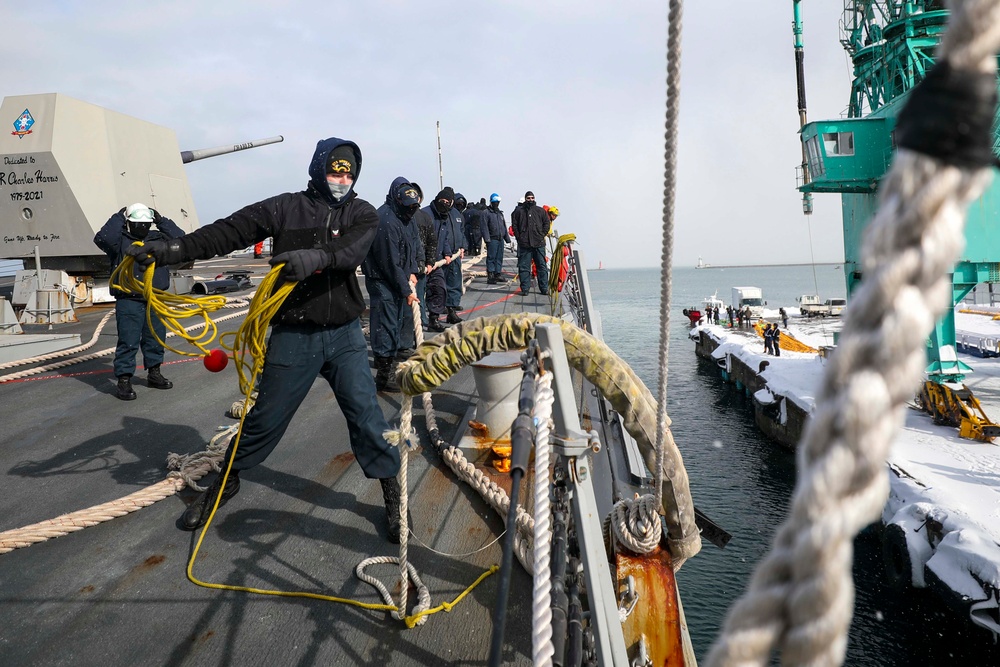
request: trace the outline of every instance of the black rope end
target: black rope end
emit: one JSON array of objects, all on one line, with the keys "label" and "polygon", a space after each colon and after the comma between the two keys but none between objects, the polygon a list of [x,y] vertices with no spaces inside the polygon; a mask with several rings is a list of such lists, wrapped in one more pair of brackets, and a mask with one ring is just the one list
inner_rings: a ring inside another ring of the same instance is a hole
[{"label": "black rope end", "polygon": [[997,79],[995,74],[955,69],[946,61],[940,61],[928,72],[926,77],[912,91],[908,100],[899,115],[896,130],[897,145],[937,159],[954,166],[974,169],[1000,165],[993,151],[993,125],[997,107]]}]

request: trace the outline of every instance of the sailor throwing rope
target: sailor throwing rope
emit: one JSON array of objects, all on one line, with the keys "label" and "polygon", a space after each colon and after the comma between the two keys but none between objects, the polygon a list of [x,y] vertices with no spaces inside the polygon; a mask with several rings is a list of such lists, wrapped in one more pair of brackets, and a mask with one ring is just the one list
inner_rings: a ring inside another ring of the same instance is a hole
[{"label": "sailor throwing rope", "polygon": [[140,264],[163,266],[223,255],[273,236],[272,265],[283,265],[282,277],[297,283],[276,314],[259,383],[259,395],[244,424],[238,450],[230,444],[227,460],[235,456],[228,476],[220,476],[183,514],[181,525],[191,531],[206,523],[218,496],[220,506],[239,492],[239,474],[263,462],[276,446],[318,374],[328,381],[347,420],[353,452],[367,477],[380,480],[386,507],[389,540],[398,544],[400,526],[398,473],[400,465],[399,449],[387,443],[382,434],[390,429],[378,404],[367,358],[367,348],[359,318],[366,306],[354,272],[368,253],[378,226],[377,210],[353,191],[361,166],[361,150],[352,141],[332,138],[319,141],[309,167],[310,181],[305,191],[281,194],[245,207],[182,238],[152,241],[142,246],[130,246],[127,252]]}]

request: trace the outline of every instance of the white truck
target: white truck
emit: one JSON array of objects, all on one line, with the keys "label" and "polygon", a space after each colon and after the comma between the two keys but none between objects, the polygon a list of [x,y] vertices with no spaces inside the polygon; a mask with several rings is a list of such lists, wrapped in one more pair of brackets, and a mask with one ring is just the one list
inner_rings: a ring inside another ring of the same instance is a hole
[{"label": "white truck", "polygon": [[759,318],[763,316],[763,309],[766,304],[764,300],[761,288],[749,286],[732,287],[732,304],[734,308],[742,310],[749,306],[752,317]]},{"label": "white truck", "polygon": [[846,308],[846,298],[832,298],[826,300],[825,304],[828,310],[828,314],[832,316],[840,316]]},{"label": "white truck", "polygon": [[805,317],[815,317],[840,316],[846,307],[846,299],[841,297],[828,299],[822,303],[818,295],[803,295],[796,298],[799,305],[801,315]]},{"label": "white truck", "polygon": [[828,314],[829,310],[825,304],[820,299],[819,295],[803,295],[795,298],[799,305],[800,314],[805,317],[809,317],[824,316]]}]

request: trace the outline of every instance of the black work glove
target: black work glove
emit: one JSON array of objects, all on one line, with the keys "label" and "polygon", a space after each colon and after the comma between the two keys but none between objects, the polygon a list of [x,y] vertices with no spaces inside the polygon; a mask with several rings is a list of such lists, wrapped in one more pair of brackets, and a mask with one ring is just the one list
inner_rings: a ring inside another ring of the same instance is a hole
[{"label": "black work glove", "polygon": [[125,212],[126,214],[127,207],[122,207],[118,213],[124,217],[125,217]]},{"label": "black work glove", "polygon": [[159,227],[163,219],[160,213],[155,209],[151,209],[153,216],[153,224]]},{"label": "black work glove", "polygon": [[273,266],[284,264],[281,274],[282,279],[291,281],[300,282],[309,276],[330,266],[332,258],[329,252],[321,249],[301,249],[281,253],[269,259],[269,264]]},{"label": "black work glove", "polygon": [[184,261],[184,258],[180,242],[174,238],[170,240],[155,240],[147,242],[143,246],[131,245],[126,248],[125,254],[133,257],[136,263],[144,268],[155,262],[159,266],[178,264]]}]

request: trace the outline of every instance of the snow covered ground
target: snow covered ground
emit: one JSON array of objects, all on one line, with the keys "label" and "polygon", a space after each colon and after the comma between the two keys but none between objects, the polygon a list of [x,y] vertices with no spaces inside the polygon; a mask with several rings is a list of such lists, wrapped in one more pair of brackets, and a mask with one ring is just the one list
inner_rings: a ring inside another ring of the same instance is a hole
[{"label": "snow covered ground", "polygon": [[[935,425],[929,415],[915,408],[906,411],[904,429],[894,438],[887,468],[891,489],[882,520],[902,526],[908,548],[914,586],[924,586],[924,565],[951,589],[968,599],[972,620],[1000,635],[999,595],[1000,587],[1000,447],[996,445],[958,438],[958,428]],[[817,355],[782,351],[781,358],[763,354],[763,342],[753,331],[740,331],[713,325],[702,325],[691,332],[706,330],[722,344],[714,356],[735,355],[751,368],[757,368],[761,359],[770,361],[762,375],[771,391],[811,412],[826,362]],[[1000,358],[983,358],[959,353],[959,358],[974,369],[965,380],[991,420],[1000,424]],[[811,346],[830,345],[841,324],[839,318],[805,319],[789,308],[789,333]],[[1000,323],[987,315],[963,313],[956,311],[957,340],[977,341],[983,345],[1000,343]],[[766,319],[777,322],[777,311],[764,313]]]}]

